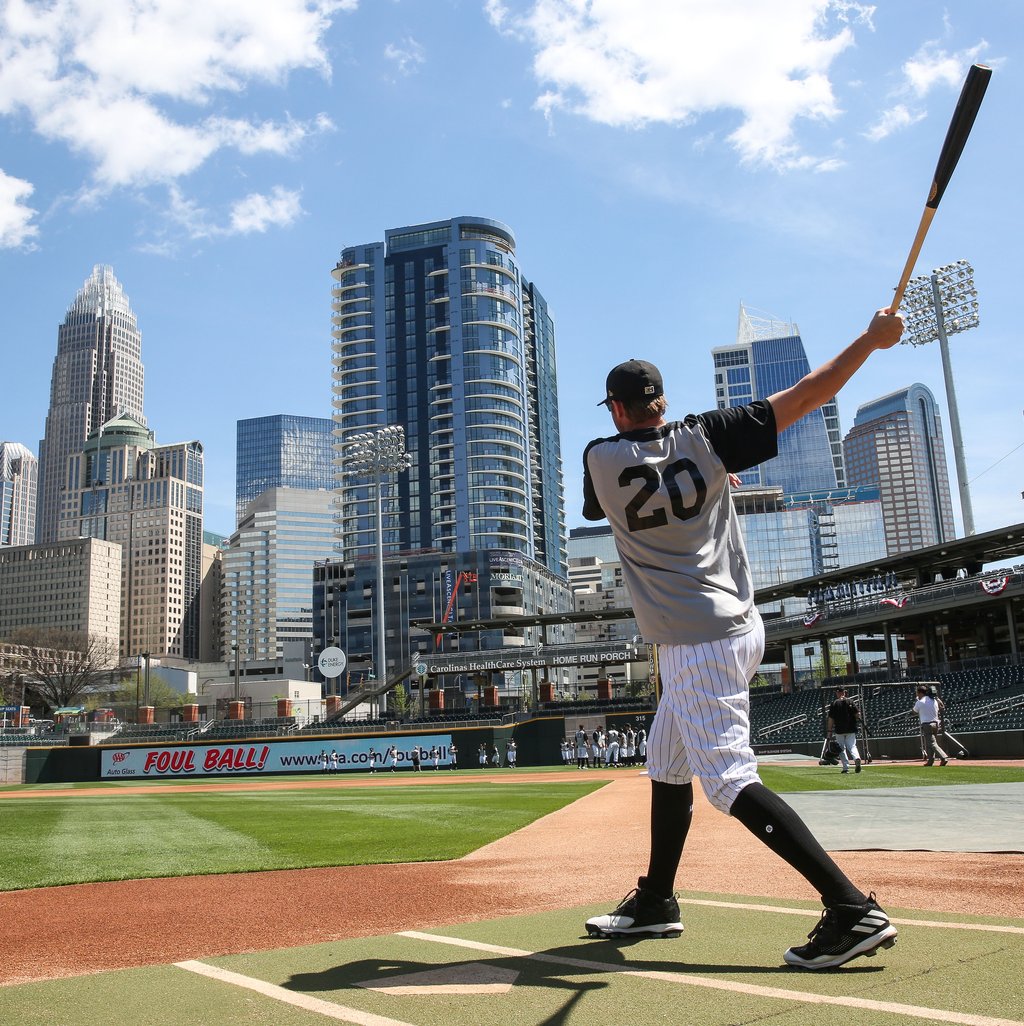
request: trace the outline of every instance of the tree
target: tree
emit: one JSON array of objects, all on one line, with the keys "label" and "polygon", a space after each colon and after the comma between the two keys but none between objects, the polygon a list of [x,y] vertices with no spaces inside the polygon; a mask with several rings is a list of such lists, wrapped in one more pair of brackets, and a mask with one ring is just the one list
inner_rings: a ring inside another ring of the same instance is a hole
[{"label": "tree", "polygon": [[[148,704],[158,709],[171,709],[185,704],[186,696],[176,690],[162,677],[157,672],[152,672],[150,678]],[[141,682],[134,671],[129,677],[121,681],[120,685],[111,697],[111,704],[126,707],[135,706],[137,699],[141,704],[145,699],[144,669]]]},{"label": "tree", "polygon": [[116,646],[106,639],[84,633],[55,628],[22,628],[9,635],[6,641],[25,649],[21,672],[28,694],[53,709],[81,703],[76,701],[103,682],[108,681],[117,661]]},{"label": "tree", "polygon": [[3,705],[21,705],[23,696],[23,680],[24,676],[21,672],[12,670],[0,677],[0,697]]},{"label": "tree", "polygon": [[398,683],[394,688],[392,693],[393,697],[392,703],[395,717],[400,720],[404,720],[409,712],[411,701],[409,693],[404,683]]},{"label": "tree", "polygon": [[633,679],[626,683],[625,688],[626,697],[634,700],[646,697],[652,693],[653,687],[652,682],[648,679],[637,680]]}]

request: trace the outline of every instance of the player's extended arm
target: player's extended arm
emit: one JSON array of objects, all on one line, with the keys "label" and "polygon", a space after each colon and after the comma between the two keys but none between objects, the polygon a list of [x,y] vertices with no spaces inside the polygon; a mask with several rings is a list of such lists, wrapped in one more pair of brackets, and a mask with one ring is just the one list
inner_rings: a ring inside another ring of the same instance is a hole
[{"label": "player's extended arm", "polygon": [[798,420],[833,398],[875,350],[892,348],[898,342],[903,330],[903,319],[900,314],[881,310],[874,315],[866,331],[833,359],[812,371],[791,387],[768,398],[774,412],[778,433],[782,432]]}]

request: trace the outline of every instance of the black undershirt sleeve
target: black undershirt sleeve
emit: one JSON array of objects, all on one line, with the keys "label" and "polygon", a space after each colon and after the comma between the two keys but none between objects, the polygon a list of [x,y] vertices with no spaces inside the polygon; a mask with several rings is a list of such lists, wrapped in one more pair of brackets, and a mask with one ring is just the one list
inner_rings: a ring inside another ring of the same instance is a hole
[{"label": "black undershirt sleeve", "polygon": [[598,499],[589,470],[587,457],[592,447],[606,439],[596,439],[588,444],[583,455],[583,490],[584,494],[583,517],[589,521],[595,521],[605,519],[605,514]]},{"label": "black undershirt sleeve", "polygon": [[759,400],[747,405],[716,410],[685,419],[689,425],[699,424],[728,472],[738,472],[748,469],[776,456],[778,452],[778,433],[773,409],[767,400]]}]

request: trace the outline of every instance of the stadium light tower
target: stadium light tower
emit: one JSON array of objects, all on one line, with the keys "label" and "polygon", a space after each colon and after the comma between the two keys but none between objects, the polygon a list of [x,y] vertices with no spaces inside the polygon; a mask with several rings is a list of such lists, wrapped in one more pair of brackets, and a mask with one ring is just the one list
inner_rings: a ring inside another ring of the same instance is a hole
[{"label": "stadium light tower", "polygon": [[377,589],[377,639],[376,676],[379,682],[387,680],[385,637],[383,533],[382,514],[382,478],[410,469],[412,462],[411,456],[405,449],[405,435],[402,426],[387,426],[373,431],[352,435],[347,441],[344,454],[345,472],[354,476],[370,478],[374,487],[376,522]]},{"label": "stadium light tower", "polygon": [[965,259],[933,270],[930,275],[911,279],[904,294],[903,305],[906,327],[902,342],[914,346],[922,346],[937,340],[940,346],[962,517],[965,536],[974,535],[975,527],[968,483],[966,464],[948,345],[948,336],[977,327],[979,323],[979,307],[973,277],[973,268]]}]

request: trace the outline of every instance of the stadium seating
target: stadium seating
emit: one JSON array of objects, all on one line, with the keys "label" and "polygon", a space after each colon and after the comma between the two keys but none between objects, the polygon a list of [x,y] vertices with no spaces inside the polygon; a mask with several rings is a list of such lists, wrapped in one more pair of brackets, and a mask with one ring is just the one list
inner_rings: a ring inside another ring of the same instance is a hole
[{"label": "stadium seating", "polygon": [[39,735],[33,735],[25,733],[15,734],[6,733],[0,735],[0,746],[11,747],[37,747],[46,746],[50,747],[65,746],[69,743],[66,736]]},{"label": "stadium seating", "polygon": [[897,737],[917,735],[921,723],[913,710],[917,684],[922,681],[936,682],[946,707],[946,725],[953,731],[1024,729],[1024,665],[1006,664],[938,673],[919,667],[907,678],[894,681],[883,673],[872,672],[849,678],[832,678],[819,687],[789,694],[751,693],[751,737],[754,744],[788,744],[822,739],[825,727],[825,711],[839,684],[858,684],[852,690],[852,697],[861,701],[868,733],[872,737]]}]

